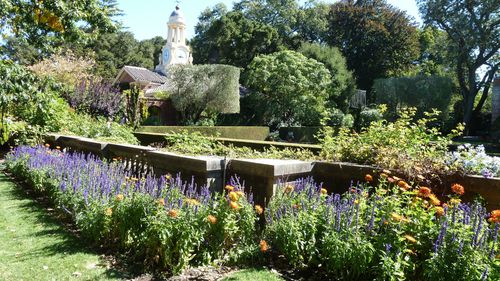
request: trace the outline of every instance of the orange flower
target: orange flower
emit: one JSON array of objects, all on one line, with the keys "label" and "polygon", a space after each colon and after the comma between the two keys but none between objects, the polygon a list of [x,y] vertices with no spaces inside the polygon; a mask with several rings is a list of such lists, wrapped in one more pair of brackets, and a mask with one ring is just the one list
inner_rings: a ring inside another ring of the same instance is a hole
[{"label": "orange flower", "polygon": [[49,148],[50,146],[51,145],[47,143],[46,142],[45,147]]},{"label": "orange flower", "polygon": [[173,210],[169,210],[168,215],[173,218],[176,218],[178,215],[178,211],[175,209],[171,209]]},{"label": "orange flower", "polygon": [[500,217],[500,210],[493,210],[491,213],[491,217]]},{"label": "orange flower", "polygon": [[406,182],[402,180],[401,180],[397,183],[400,188],[406,191],[410,189],[411,189],[411,185],[410,185]]},{"label": "orange flower", "polygon": [[257,214],[260,215],[263,213],[264,209],[259,205],[255,205],[255,207],[254,207]]},{"label": "orange flower", "polygon": [[409,235],[404,235],[404,238],[411,243],[417,243],[417,241],[413,236]]},{"label": "orange flower", "polygon": [[62,148],[60,146],[56,146],[56,149],[59,150]]},{"label": "orange flower", "polygon": [[328,192],[327,189],[323,188],[321,188],[320,192],[322,193],[320,194],[327,195]]},{"label": "orange flower", "polygon": [[439,217],[443,216],[445,212],[443,207],[438,207],[440,206],[436,207],[435,208],[435,212],[438,217]]},{"label": "orange flower", "polygon": [[211,224],[215,224],[217,223],[217,219],[216,217],[212,215],[208,215],[207,219]]},{"label": "orange flower", "polygon": [[124,199],[124,195],[120,194],[119,193],[116,197],[117,202],[118,201],[122,201]]},{"label": "orange flower", "polygon": [[239,204],[233,201],[231,201],[230,204],[231,209],[236,210],[240,208]]},{"label": "orange flower", "polygon": [[373,177],[369,174],[366,174],[365,177],[365,181],[370,183],[371,182],[373,181]]},{"label": "orange flower", "polygon": [[458,184],[453,184],[451,188],[452,192],[460,196],[464,194],[465,192],[464,187],[462,185]]},{"label": "orange flower", "polygon": [[161,197],[158,201],[158,204],[162,206],[166,205],[165,204],[165,200],[162,198]]},{"label": "orange flower", "polygon": [[260,244],[259,242],[260,247],[260,251],[264,253],[264,252],[268,251],[269,247],[266,241],[264,240],[260,240]]},{"label": "orange flower", "polygon": [[111,216],[113,212],[111,208],[107,208],[105,211],[105,215],[107,216]]},{"label": "orange flower", "polygon": [[431,189],[427,187],[420,187],[418,191],[418,196],[426,198],[427,197],[431,194]]},{"label": "orange flower", "polygon": [[287,185],[285,188],[284,192],[287,193],[291,193],[294,189],[295,188],[291,185]]},{"label": "orange flower", "polygon": [[226,185],[225,188],[227,191],[233,191],[234,189],[234,187],[230,185]]},{"label": "orange flower", "polygon": [[245,195],[246,194],[242,191],[238,191],[236,192],[239,197],[244,197]]},{"label": "orange flower", "polygon": [[429,195],[429,199],[432,205],[433,204],[435,206],[439,206],[441,204],[440,200],[435,196],[437,195],[431,194]]},{"label": "orange flower", "polygon": [[238,201],[239,197],[237,193],[233,191],[232,190],[229,194],[229,196],[230,200],[234,202]]}]

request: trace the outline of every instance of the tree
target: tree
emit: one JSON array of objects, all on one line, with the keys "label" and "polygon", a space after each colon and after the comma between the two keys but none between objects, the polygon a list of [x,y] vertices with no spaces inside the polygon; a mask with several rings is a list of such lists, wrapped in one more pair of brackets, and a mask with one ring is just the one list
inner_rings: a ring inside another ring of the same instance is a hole
[{"label": "tree", "polygon": [[314,59],[324,64],[324,65],[329,71],[331,75],[331,80],[332,84],[330,88],[328,100],[329,102],[328,107],[334,107],[342,109],[344,111],[348,111],[349,100],[354,93],[356,85],[351,71],[347,69],[346,61],[338,48],[314,43],[304,43],[298,51],[307,57]]},{"label": "tree", "polygon": [[167,93],[174,106],[180,112],[182,124],[196,124],[204,118],[211,119],[215,118],[220,113],[236,113],[240,111],[239,102],[239,83],[240,71],[238,68],[226,65],[180,65],[170,67],[168,73],[168,80],[166,84],[168,87]]},{"label": "tree", "polygon": [[[466,125],[465,134],[471,133],[471,126],[473,118],[479,114],[488,96],[493,79],[500,66],[500,57],[499,53],[500,45],[500,0],[417,0],[419,10],[427,24],[436,26],[445,31],[450,39],[450,50],[455,63],[456,75],[463,100],[463,121]],[[480,98],[475,107],[476,98],[480,93]]]},{"label": "tree", "polygon": [[319,125],[320,120],[325,112],[325,105],[331,85],[331,75],[327,68],[321,63],[313,59],[310,59],[299,53],[287,50],[268,55],[261,55],[255,58],[249,66],[245,85],[246,85],[253,91],[252,95],[257,95],[260,102],[259,106],[266,109],[263,119],[264,122],[274,128],[284,125]]},{"label": "tree", "polygon": [[256,56],[260,54],[266,54],[274,52],[280,49],[281,43],[277,31],[271,26],[247,19],[241,12],[229,12],[218,19],[214,20],[207,29],[199,27],[203,32],[196,35],[191,42],[193,49],[194,62],[198,64],[203,63],[219,63],[237,66],[245,68],[252,60]]},{"label": "tree", "polygon": [[338,47],[346,58],[349,69],[353,70],[359,87],[370,91],[374,79],[387,77],[391,75],[397,75],[406,71],[411,67],[413,62],[419,55],[417,30],[406,13],[391,6],[384,0],[343,0],[332,5],[328,18],[329,26],[326,37],[326,41],[329,45]]},{"label": "tree", "polygon": [[48,50],[59,45],[63,42],[69,42],[84,41],[100,33],[112,31],[116,29],[116,23],[112,18],[120,13],[115,0],[89,0],[85,1],[57,0],[50,1],[0,0],[0,22],[1,26],[0,31],[0,35],[12,34],[16,37],[25,39],[32,45],[41,50]]}]

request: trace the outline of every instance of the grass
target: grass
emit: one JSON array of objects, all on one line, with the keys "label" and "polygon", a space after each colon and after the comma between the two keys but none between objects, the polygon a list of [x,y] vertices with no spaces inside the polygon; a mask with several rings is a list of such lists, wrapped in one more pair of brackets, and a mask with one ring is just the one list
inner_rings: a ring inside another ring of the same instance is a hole
[{"label": "grass", "polygon": [[54,217],[49,215],[47,208],[29,198],[0,170],[0,280],[8,281],[13,280],[118,280],[124,277],[120,272],[108,268],[107,263],[69,231]]},{"label": "grass", "polygon": [[284,280],[284,279],[274,272],[271,271],[267,269],[246,269],[244,270],[238,271],[231,274],[223,279],[221,280],[226,281],[280,281]]}]

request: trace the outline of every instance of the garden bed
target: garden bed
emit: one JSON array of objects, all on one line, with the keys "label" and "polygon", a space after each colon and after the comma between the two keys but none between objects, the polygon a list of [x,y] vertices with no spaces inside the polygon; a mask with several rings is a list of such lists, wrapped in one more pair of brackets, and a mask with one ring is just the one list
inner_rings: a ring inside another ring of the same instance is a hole
[{"label": "garden bed", "polygon": [[500,209],[489,213],[480,203],[464,204],[461,197],[467,189],[455,184],[450,195],[441,201],[430,188],[410,184],[388,173],[366,175],[362,183],[350,185],[348,191],[342,194],[331,193],[308,177],[278,185],[266,206],[255,205],[252,194],[243,192],[246,188],[237,180],[230,181],[222,194],[209,192],[207,188],[197,190],[194,185],[166,175],[158,179],[148,174],[142,178],[135,178],[117,162],[106,163],[94,157],[76,153],[67,153],[42,147],[18,147],[6,157],[6,164],[12,175],[25,180],[38,192],[47,195],[52,202],[70,214],[86,241],[103,245],[116,252],[124,253],[131,259],[141,263],[148,270],[177,274],[185,269],[211,264],[248,266],[265,265],[312,273],[325,279],[356,280],[389,279],[399,275],[402,279],[461,280],[498,280],[500,268],[499,249]]}]

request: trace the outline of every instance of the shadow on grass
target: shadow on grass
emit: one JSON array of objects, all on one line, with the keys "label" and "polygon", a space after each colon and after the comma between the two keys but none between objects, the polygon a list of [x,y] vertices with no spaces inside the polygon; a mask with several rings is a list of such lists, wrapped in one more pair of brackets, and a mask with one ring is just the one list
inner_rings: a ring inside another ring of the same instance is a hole
[{"label": "shadow on grass", "polygon": [[[0,163],[0,182],[12,182],[15,186],[12,188],[0,189],[0,195],[10,200],[18,201],[16,207],[27,212],[21,216],[23,223],[31,223],[40,225],[41,230],[37,232],[31,232],[24,237],[20,236],[23,239],[29,239],[35,237],[45,237],[49,236],[56,237],[55,242],[42,247],[37,248],[22,257],[18,257],[19,261],[25,261],[34,258],[47,256],[83,254],[89,254],[98,255],[104,253],[87,245],[81,238],[76,235],[76,231],[71,232],[74,228],[69,219],[55,211],[50,212],[47,210],[53,207],[47,199],[47,198],[36,196],[32,189],[20,183],[13,182],[12,179],[5,175],[2,165]],[[121,269],[113,268],[105,270],[104,275],[109,278],[121,278],[119,279],[131,278],[131,274]],[[101,257],[99,263],[103,262]]]}]

